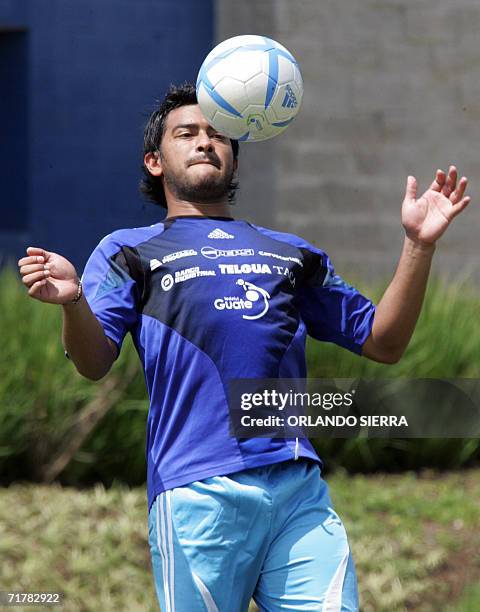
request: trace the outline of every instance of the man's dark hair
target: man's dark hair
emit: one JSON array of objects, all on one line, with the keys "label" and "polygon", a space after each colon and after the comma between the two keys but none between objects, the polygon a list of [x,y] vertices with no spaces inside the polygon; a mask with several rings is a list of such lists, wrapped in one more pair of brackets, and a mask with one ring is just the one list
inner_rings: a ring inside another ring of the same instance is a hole
[{"label": "man's dark hair", "polygon": [[[182,106],[198,104],[195,86],[189,82],[179,86],[171,85],[159,107],[151,115],[145,127],[144,134],[144,154],[157,152],[160,148],[165,129],[166,118],[171,111]],[[142,169],[144,175],[140,182],[140,190],[147,199],[167,209],[167,204],[162,179],[151,174],[143,164]],[[228,199],[229,203],[234,204],[235,193],[238,188],[238,181],[232,181],[229,186]],[[234,160],[238,159],[239,145],[237,140],[231,139]]]}]

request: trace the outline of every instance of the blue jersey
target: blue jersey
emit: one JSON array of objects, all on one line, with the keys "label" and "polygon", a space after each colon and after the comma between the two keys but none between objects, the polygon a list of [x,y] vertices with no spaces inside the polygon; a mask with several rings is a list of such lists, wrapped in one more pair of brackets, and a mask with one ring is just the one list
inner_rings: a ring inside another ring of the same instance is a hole
[{"label": "blue jersey", "polygon": [[359,354],[371,331],[375,307],[370,301],[336,275],[327,254],[294,235],[277,232],[239,220],[220,217],[179,216],[148,227],[115,231],[103,239],[89,258],[83,276],[84,295],[108,337],[120,348],[126,333],[130,332],[143,366],[150,402],[146,438],[148,508],[160,492],[206,478],[271,464],[302,456],[321,462],[308,439],[257,438],[237,439],[229,434],[228,388],[231,380],[241,378],[306,378],[305,344],[307,333],[318,340],[333,342]]}]

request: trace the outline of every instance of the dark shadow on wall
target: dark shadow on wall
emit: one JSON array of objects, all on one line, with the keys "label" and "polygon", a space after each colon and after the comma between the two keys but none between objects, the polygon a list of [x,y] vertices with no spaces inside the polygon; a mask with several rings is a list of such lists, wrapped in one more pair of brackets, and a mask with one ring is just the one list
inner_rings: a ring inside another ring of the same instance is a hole
[{"label": "dark shadow on wall", "polygon": [[29,230],[29,194],[28,81],[29,76],[28,57],[28,46],[29,36],[26,30],[0,30],[0,183],[2,187],[2,198],[0,202],[0,231],[21,232]]}]

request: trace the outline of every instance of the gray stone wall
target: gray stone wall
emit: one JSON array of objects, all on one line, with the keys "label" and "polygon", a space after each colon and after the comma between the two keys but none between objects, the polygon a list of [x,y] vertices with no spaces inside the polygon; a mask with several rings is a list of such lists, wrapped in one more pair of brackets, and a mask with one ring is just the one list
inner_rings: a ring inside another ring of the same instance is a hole
[{"label": "gray stone wall", "polygon": [[417,176],[420,193],[429,185],[437,168],[453,163],[470,179],[471,207],[456,219],[438,246],[433,270],[437,276],[470,276],[480,283],[479,241],[480,209],[478,181],[480,177],[480,154],[478,145],[480,110],[480,3],[476,0],[361,0],[217,0],[217,41],[239,34],[260,33],[276,39],[287,47],[299,62],[305,82],[305,96],[299,116],[284,134],[268,142],[243,144],[242,149],[238,216],[245,216],[285,231],[296,232],[328,252],[343,277],[375,281],[391,277],[404,239],[399,215],[408,173]]}]

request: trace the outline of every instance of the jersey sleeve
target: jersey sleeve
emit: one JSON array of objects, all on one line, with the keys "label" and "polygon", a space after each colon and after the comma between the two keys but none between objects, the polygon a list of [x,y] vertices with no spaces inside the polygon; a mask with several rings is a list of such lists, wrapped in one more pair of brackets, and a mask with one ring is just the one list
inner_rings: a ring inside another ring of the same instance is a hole
[{"label": "jersey sleeve", "polygon": [[371,333],[375,311],[375,305],[358,291],[347,283],[336,272],[327,254],[319,251],[315,252],[302,249],[305,255],[305,278],[298,294],[298,307],[302,318],[306,326],[308,334],[316,339],[334,343],[348,349],[353,352],[361,354],[363,344]]},{"label": "jersey sleeve", "polygon": [[[136,324],[138,316],[137,305],[139,294],[137,283],[132,277],[131,268],[123,246],[113,239],[110,235],[103,239],[95,249],[88,260],[82,276],[83,291],[90,307],[102,326],[107,337],[114,341],[119,352],[126,333]],[[132,249],[128,249],[131,257]]]}]

